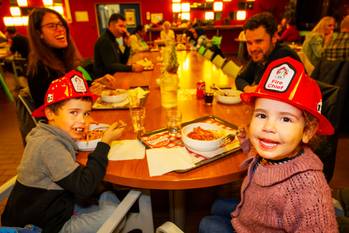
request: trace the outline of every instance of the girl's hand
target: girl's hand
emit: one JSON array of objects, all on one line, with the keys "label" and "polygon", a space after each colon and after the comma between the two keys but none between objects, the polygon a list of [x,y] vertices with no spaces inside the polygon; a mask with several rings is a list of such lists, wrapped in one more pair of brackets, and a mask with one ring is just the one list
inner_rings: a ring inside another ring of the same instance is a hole
[{"label": "girl's hand", "polygon": [[103,142],[110,145],[111,142],[119,138],[122,134],[122,133],[126,126],[126,123],[122,121],[117,121],[119,122],[114,122],[105,132],[101,140]]}]

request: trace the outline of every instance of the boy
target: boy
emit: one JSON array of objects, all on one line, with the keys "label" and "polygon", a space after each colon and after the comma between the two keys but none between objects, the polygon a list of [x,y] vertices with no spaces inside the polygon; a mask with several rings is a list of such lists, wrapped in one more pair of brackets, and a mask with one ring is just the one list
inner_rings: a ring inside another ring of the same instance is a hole
[{"label": "boy", "polygon": [[[289,57],[273,61],[266,70],[255,92],[242,94],[241,98],[246,103],[252,104],[254,108],[248,132],[248,137],[256,152],[255,156],[246,161],[249,165],[246,177],[243,182],[241,189],[241,199],[238,205],[232,202],[223,204],[217,200],[213,207],[213,216],[206,217],[201,221],[199,232],[247,232],[302,232],[306,233],[311,232],[333,233],[338,232],[330,190],[322,171],[323,165],[320,160],[307,145],[316,133],[327,135],[333,134],[334,130],[331,124],[321,113],[322,98],[320,90],[315,80],[308,77],[304,70],[303,64]],[[226,221],[229,216],[224,216],[216,209],[227,210],[230,206],[231,218],[231,223]]]},{"label": "boy", "polygon": [[113,123],[105,133],[94,151],[89,156],[86,166],[79,165],[76,161],[77,146],[75,141],[81,138],[87,130],[93,101],[95,97],[89,90],[85,80],[80,72],[73,70],[63,77],[52,82],[46,94],[44,105],[33,111],[33,117],[47,117],[47,124],[40,122],[38,126],[32,130],[26,139],[27,141],[22,160],[18,168],[18,174],[16,183],[5,208],[2,218],[2,225],[22,227],[28,224],[32,224],[42,228],[43,232],[53,233],[58,232],[96,232],[118,205],[119,201],[115,195],[110,192],[103,193],[99,200],[99,206],[92,206],[88,208],[80,208],[76,203],[76,197],[88,197],[92,195],[104,177],[108,162],[107,155],[110,148],[109,144],[120,136],[123,130],[118,123]]}]

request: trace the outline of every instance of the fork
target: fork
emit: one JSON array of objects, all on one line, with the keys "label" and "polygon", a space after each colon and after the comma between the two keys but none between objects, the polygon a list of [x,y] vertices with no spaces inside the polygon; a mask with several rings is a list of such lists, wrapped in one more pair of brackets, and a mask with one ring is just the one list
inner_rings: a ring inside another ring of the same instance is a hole
[{"label": "fork", "polygon": [[234,140],[235,139],[235,135],[233,134],[230,134],[226,135],[223,139],[222,137],[221,146],[224,146],[228,144]]}]

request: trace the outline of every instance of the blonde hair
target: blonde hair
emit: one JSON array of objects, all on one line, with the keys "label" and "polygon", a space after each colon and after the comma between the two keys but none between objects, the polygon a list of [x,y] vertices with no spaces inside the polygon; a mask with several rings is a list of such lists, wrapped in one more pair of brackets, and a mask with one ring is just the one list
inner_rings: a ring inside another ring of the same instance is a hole
[{"label": "blonde hair", "polygon": [[170,28],[171,26],[171,25],[169,21],[165,21],[162,25],[163,29],[167,28],[166,27]]},{"label": "blonde hair", "polygon": [[318,33],[324,36],[325,36],[325,30],[328,24],[329,25],[333,20],[335,23],[335,19],[333,17],[329,16],[326,16],[322,18],[319,22],[313,29],[311,32],[313,32]]}]

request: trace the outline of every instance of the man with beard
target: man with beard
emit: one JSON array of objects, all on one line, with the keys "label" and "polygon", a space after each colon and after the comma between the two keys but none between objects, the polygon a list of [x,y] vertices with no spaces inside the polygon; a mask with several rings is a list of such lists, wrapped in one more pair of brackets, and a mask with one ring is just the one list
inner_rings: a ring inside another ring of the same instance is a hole
[{"label": "man with beard", "polygon": [[296,52],[286,45],[287,44],[278,43],[277,30],[277,25],[273,16],[271,13],[263,12],[252,16],[246,23],[244,27],[247,45],[247,50],[250,57],[250,60],[237,76],[235,81],[237,89],[246,92],[254,92],[268,64],[274,60],[289,56],[299,61],[301,61]]}]

